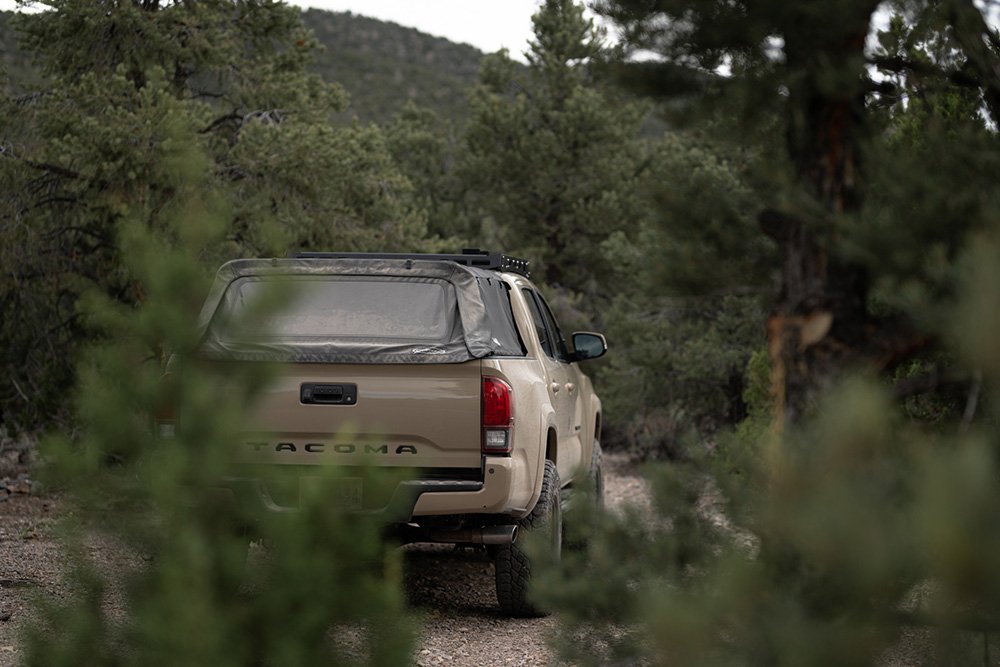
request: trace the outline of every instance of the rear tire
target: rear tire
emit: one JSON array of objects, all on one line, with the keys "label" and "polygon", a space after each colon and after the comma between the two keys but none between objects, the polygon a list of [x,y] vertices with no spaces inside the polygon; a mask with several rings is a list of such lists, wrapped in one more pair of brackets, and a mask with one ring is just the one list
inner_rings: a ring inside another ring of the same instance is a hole
[{"label": "rear tire", "polygon": [[[531,601],[532,562],[528,554],[523,551],[519,541],[512,544],[500,546],[497,550],[495,560],[496,593],[499,606],[503,613],[510,616],[531,617],[543,616],[548,614]],[[546,460],[540,497],[531,513],[519,521],[519,531],[544,535],[551,550],[551,557],[558,562],[562,546],[562,526],[560,481],[554,462]]]}]

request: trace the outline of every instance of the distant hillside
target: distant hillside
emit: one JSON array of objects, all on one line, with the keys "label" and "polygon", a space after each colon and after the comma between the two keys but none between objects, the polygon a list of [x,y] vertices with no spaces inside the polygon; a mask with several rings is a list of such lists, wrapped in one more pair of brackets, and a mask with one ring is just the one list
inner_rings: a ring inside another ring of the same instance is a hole
[{"label": "distant hillside", "polygon": [[[391,119],[408,100],[432,109],[445,118],[457,121],[466,114],[466,92],[476,81],[482,53],[472,46],[455,43],[395,24],[352,14],[310,9],[302,12],[304,24],[313,31],[326,49],[318,55],[315,69],[325,80],[339,83],[350,93],[351,105],[344,119],[356,116],[363,122],[381,122]],[[16,35],[10,24],[11,12],[0,12],[0,64],[18,81],[32,81],[33,74],[27,56],[18,49]]]},{"label": "distant hillside", "polygon": [[34,78],[33,70],[30,66],[29,59],[18,47],[16,33],[10,25],[10,19],[14,12],[0,11],[0,69],[7,71],[14,78],[18,80],[30,80]]},{"label": "distant hillside", "polygon": [[317,57],[316,69],[326,80],[340,83],[351,95],[351,112],[363,120],[380,122],[391,118],[409,99],[447,118],[456,119],[464,117],[466,110],[466,92],[476,81],[483,53],[471,46],[432,36],[414,29],[354,14],[310,9],[302,13],[305,25],[313,31],[326,50]]}]

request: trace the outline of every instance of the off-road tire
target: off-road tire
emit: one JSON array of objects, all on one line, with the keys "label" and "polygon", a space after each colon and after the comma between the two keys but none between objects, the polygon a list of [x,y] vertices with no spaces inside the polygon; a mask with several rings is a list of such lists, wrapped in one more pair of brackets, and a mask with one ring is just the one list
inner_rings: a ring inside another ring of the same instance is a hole
[{"label": "off-road tire", "polygon": [[589,478],[591,483],[591,488],[594,494],[594,500],[598,512],[603,511],[604,507],[604,491],[603,462],[602,449],[599,441],[595,439],[593,443]]},{"label": "off-road tire", "polygon": [[495,575],[497,600],[501,611],[506,615],[524,617],[544,616],[548,613],[529,601],[532,570],[531,558],[521,549],[522,540],[530,534],[546,533],[553,552],[553,557],[558,559],[561,552],[562,540],[562,525],[560,483],[558,472],[553,462],[546,459],[540,496],[531,513],[519,521],[519,537],[517,542],[498,547],[495,558]]},{"label": "off-road tire", "polygon": [[572,492],[564,508],[566,517],[564,521],[564,549],[577,552],[586,550],[589,545],[593,526],[582,525],[585,520],[593,523],[595,512],[581,509],[580,504],[585,500],[592,505],[598,516],[604,510],[604,484],[602,464],[602,449],[599,441],[594,439],[590,465],[587,471],[587,491],[585,495],[582,489],[571,488]]}]

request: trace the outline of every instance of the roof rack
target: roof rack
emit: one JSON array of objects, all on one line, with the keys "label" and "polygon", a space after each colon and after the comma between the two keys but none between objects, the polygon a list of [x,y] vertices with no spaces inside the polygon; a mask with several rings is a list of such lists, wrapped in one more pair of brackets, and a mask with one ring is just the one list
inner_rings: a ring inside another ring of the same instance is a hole
[{"label": "roof rack", "polygon": [[490,270],[516,273],[530,278],[529,261],[498,253],[493,253],[477,249],[463,249],[461,254],[386,253],[328,252],[297,252],[294,257],[300,259],[385,259],[408,260],[451,261],[467,266]]}]

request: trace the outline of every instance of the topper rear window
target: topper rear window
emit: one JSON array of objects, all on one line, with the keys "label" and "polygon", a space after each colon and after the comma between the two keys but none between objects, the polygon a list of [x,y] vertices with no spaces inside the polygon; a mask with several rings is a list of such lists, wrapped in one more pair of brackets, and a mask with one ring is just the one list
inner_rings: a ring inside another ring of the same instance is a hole
[{"label": "topper rear window", "polygon": [[495,272],[446,261],[401,259],[313,258],[305,259],[236,259],[221,266],[198,320],[202,337],[198,354],[209,359],[309,363],[459,363],[491,356],[521,356],[525,353],[513,320],[507,285]]},{"label": "topper rear window", "polygon": [[211,323],[219,334],[230,339],[260,339],[340,338],[369,340],[374,339],[420,342],[443,342],[453,337],[457,319],[455,288],[449,282],[432,278],[402,281],[382,276],[288,276],[267,278],[247,277],[234,280],[229,286]]}]

